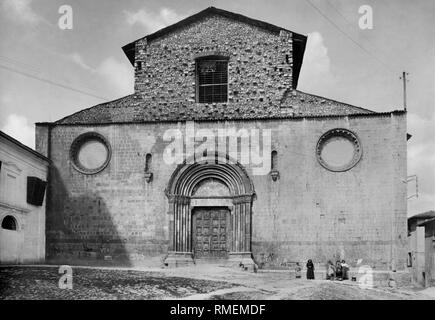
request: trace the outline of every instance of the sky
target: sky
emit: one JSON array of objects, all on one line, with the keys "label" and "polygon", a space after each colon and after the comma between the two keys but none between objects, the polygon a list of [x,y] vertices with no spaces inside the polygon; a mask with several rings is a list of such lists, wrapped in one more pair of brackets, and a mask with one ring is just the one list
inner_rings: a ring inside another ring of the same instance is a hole
[{"label": "sky", "polygon": [[[249,0],[236,1],[232,0],[213,1],[201,0],[158,1],[134,0],[0,0],[0,129],[29,146],[34,148],[34,123],[55,121],[76,111],[133,93],[133,69],[120,47],[208,7],[213,6],[264,21],[309,36],[298,87],[302,91],[341,101],[376,111],[390,111],[403,108],[403,84],[399,78],[403,71],[409,72],[407,86],[408,132],[414,136],[408,141],[408,175],[418,175],[418,196],[408,199],[408,215],[435,209],[435,40],[435,0],[271,0],[267,1]],[[373,29],[361,29],[359,7],[369,4],[373,13]],[[63,14],[58,9],[65,4],[72,8],[72,29],[60,29],[58,22]],[[414,181],[408,184],[409,197],[415,194],[416,186]]]}]

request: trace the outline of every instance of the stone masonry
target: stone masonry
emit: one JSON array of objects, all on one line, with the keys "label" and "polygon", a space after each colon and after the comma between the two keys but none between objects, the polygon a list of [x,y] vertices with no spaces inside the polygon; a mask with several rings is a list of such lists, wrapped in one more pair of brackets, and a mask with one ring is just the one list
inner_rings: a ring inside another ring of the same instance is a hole
[{"label": "stone masonry", "polygon": [[[195,120],[195,129],[217,130],[223,128],[271,130],[272,147],[277,153],[278,180],[274,181],[270,174],[254,175],[252,163],[243,166],[256,192],[252,202],[250,245],[253,259],[259,266],[278,267],[298,261],[304,263],[308,259],[323,265],[327,260],[342,258],[354,265],[359,258],[374,268],[403,270],[406,266],[407,228],[406,207],[406,113],[402,111],[379,113],[298,91],[295,65],[302,63],[302,57],[294,57],[294,41],[304,42],[306,38],[290,31],[210,7],[192,18],[127,45],[124,50],[136,69],[134,94],[78,112],[53,123],[37,123],[37,150],[51,159],[50,180],[47,197],[47,258],[83,258],[83,252],[95,252],[100,257],[109,256],[134,264],[155,257],[163,259],[171,249],[173,221],[166,191],[177,164],[165,164],[163,153],[169,142],[162,138],[169,128],[185,131],[186,121]],[[362,149],[362,158],[354,167],[345,172],[332,172],[321,166],[316,156],[316,145],[323,133],[336,128],[348,129],[358,136]],[[208,55],[221,55],[229,57],[228,74],[228,103],[202,104],[195,102],[195,58]],[[85,175],[72,166],[70,151],[73,140],[85,132],[98,132],[110,143],[112,155],[106,168],[97,174]],[[145,159],[147,154],[152,154],[152,179],[145,179]]]}]

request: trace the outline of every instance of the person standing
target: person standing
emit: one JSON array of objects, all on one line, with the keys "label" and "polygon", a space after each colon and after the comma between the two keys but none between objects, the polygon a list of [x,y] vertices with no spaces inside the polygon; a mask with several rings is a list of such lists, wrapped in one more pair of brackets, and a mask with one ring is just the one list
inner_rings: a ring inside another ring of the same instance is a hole
[{"label": "person standing", "polygon": [[329,260],[327,264],[327,280],[334,280],[335,278],[335,268],[331,260]]},{"label": "person standing", "polygon": [[307,279],[311,280],[314,279],[314,265],[311,259],[309,259],[306,265],[307,269]]},{"label": "person standing", "polygon": [[295,271],[295,277],[296,279],[300,279],[301,277],[301,273],[302,269],[299,263],[300,262],[296,262]]},{"label": "person standing", "polygon": [[336,272],[336,280],[340,280],[341,282],[342,278],[342,266],[340,261],[338,260],[337,260],[335,268]]},{"label": "person standing", "polygon": [[342,260],[341,264],[342,268],[342,279],[344,280],[348,280],[349,278],[348,274],[349,272],[349,265],[344,261],[346,260]]}]

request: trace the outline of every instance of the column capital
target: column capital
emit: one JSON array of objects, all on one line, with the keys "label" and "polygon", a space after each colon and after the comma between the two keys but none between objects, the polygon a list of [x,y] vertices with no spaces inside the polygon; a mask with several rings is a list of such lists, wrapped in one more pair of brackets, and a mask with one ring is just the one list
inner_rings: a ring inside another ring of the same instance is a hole
[{"label": "column capital", "polygon": [[243,195],[239,195],[234,197],[233,200],[233,204],[247,203],[251,203],[253,198],[253,194],[245,194]]},{"label": "column capital", "polygon": [[188,196],[180,195],[168,194],[170,195],[167,195],[169,203],[186,204],[190,204],[190,199],[192,199]]}]

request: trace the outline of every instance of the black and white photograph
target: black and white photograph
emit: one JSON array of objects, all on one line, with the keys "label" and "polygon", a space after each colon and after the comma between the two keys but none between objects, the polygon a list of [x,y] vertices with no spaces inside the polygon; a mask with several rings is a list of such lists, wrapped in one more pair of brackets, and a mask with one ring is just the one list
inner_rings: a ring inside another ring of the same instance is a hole
[{"label": "black and white photograph", "polygon": [[161,319],[217,319],[242,316],[261,319],[302,300],[435,300],[435,2],[431,0],[218,0],[125,0],[0,0],[0,300],[137,300],[156,309]]}]

